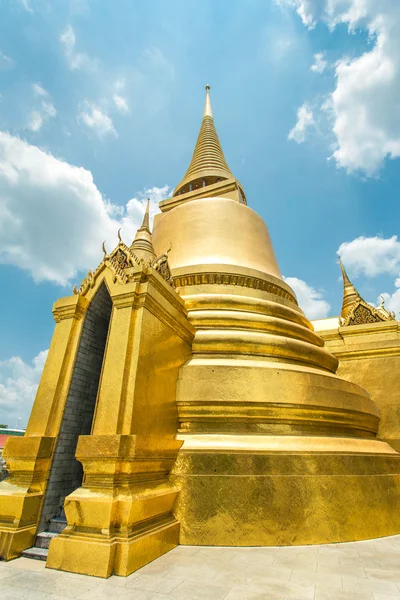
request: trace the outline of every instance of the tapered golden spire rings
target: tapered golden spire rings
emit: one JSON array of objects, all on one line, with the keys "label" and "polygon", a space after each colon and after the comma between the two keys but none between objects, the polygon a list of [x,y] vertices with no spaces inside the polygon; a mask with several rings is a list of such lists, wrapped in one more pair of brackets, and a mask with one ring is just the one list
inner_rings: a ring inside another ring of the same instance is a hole
[{"label": "tapered golden spire rings", "polygon": [[210,94],[210,86],[206,85],[206,95],[202,123],[190,164],[183,179],[174,191],[174,196],[194,190],[214,183],[232,178],[233,176],[226,162],[220,142],[215,128],[211,105]]}]

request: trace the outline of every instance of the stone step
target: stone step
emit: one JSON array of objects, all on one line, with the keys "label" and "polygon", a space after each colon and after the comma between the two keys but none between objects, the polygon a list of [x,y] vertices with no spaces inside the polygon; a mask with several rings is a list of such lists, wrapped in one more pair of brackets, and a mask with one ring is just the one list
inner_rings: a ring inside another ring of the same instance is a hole
[{"label": "stone step", "polygon": [[63,529],[67,526],[67,523],[65,519],[60,517],[56,517],[51,519],[50,520],[48,526],[48,532],[53,533],[61,533]]},{"label": "stone step", "polygon": [[48,549],[44,548],[33,547],[27,549],[22,552],[22,557],[33,559],[45,561],[47,560],[48,553]]},{"label": "stone step", "polygon": [[48,549],[50,544],[51,539],[58,536],[59,534],[55,532],[46,531],[39,533],[36,538],[35,547],[44,549]]}]

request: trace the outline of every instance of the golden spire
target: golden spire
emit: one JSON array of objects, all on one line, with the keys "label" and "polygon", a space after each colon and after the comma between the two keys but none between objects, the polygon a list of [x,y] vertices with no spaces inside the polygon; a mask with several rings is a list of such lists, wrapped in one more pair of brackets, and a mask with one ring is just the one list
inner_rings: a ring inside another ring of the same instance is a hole
[{"label": "golden spire", "polygon": [[196,144],[190,164],[184,177],[180,184],[174,190],[174,196],[184,193],[227,179],[232,178],[233,176],[226,162],[222,149],[214,124],[209,91],[211,86],[206,85],[206,97],[202,123]]},{"label": "golden spire", "polygon": [[341,316],[344,320],[346,318],[352,307],[360,298],[358,292],[354,286],[351,282],[347,274],[343,264],[339,255],[339,262],[342,273],[343,282],[344,286],[343,299],[341,314]]},{"label": "golden spire", "polygon": [[156,256],[153,246],[152,240],[152,236],[149,223],[149,215],[150,199],[148,199],[143,221],[141,227],[137,231],[135,238],[130,248],[139,259],[143,259],[146,263],[149,260],[153,260]]}]

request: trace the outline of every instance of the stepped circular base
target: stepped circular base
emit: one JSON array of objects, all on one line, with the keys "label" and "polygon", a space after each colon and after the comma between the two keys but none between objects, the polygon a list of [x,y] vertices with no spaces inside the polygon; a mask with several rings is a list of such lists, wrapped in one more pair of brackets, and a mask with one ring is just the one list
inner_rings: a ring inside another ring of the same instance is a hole
[{"label": "stepped circular base", "polygon": [[[308,438],[312,451],[306,450],[303,437],[302,447],[295,451],[296,441],[288,437],[284,452],[272,450],[280,446],[280,439],[271,438],[268,451],[254,435],[254,447],[251,451],[246,440],[235,447],[227,440],[191,444],[188,436],[172,474],[173,482],[181,489],[175,515],[181,524],[180,543],[190,545],[235,546],[268,546],[317,544],[360,540],[381,537],[400,533],[400,455],[383,442],[368,440],[352,440],[348,438]],[[323,452],[325,439],[328,444]]]}]

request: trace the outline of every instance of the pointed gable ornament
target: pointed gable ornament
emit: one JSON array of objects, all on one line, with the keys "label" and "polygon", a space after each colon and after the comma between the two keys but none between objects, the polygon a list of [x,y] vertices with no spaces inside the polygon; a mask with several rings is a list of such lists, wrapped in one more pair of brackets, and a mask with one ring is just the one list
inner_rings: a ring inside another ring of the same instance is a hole
[{"label": "pointed gable ornament", "polygon": [[175,287],[173,281],[170,268],[168,262],[168,257],[171,247],[163,254],[157,257],[153,248],[152,237],[150,227],[149,210],[150,200],[148,200],[143,220],[141,227],[138,229],[134,240],[129,248],[123,241],[120,228],[118,231],[118,246],[108,255],[104,241],[102,247],[104,256],[102,261],[95,271],[89,270],[87,276],[83,279],[79,288],[75,284],[73,288],[73,294],[85,295],[95,284],[98,277],[105,268],[110,268],[114,274],[114,283],[125,284],[131,281],[140,269],[153,268],[170,286]]},{"label": "pointed gable ornament", "polygon": [[389,320],[394,320],[395,316],[394,312],[391,313],[384,308],[384,299],[381,295],[381,302],[380,306],[376,308],[369,304],[361,297],[349,278],[340,257],[339,262],[341,268],[344,287],[342,309],[339,319],[340,326],[360,325],[365,324],[381,322]]}]

